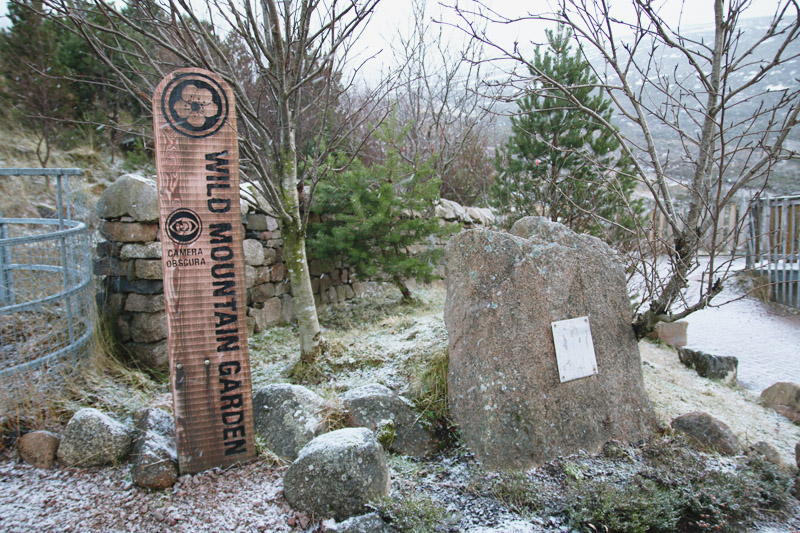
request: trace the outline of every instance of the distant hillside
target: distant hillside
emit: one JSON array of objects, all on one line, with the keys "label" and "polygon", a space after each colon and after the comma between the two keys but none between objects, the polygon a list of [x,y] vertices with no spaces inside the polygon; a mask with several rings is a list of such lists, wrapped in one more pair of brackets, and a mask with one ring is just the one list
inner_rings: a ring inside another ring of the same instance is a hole
[{"label": "distant hillside", "polygon": [[[746,124],[762,104],[771,105],[779,101],[787,89],[793,90],[797,88],[800,71],[800,59],[795,59],[780,67],[771,70],[761,83],[745,91],[736,100],[736,104],[726,109],[724,122],[731,125]],[[688,91],[701,90],[701,85],[694,70],[680,53],[669,49],[660,49],[660,54],[653,57],[659,75],[679,80]],[[678,137],[669,125],[654,119],[650,125],[662,154],[670,153],[671,168],[678,177],[687,178],[690,172],[689,166],[681,162],[680,157],[684,152]],[[768,191],[774,194],[785,194],[800,191],[800,161],[780,163],[769,178]],[[780,39],[774,39],[759,45],[757,52],[728,81],[728,86],[737,87],[756,74],[761,64],[776,53],[780,44]],[[742,34],[738,47],[738,53],[751,47],[768,28],[770,18],[753,18],[740,21]],[[638,71],[628,77],[633,86],[643,88],[643,101],[655,108],[664,101],[664,95],[660,93],[650,84],[646,84]],[[714,27],[710,24],[690,27],[683,33],[687,38],[699,43],[713,43]],[[644,141],[640,129],[630,121],[618,116],[617,124],[627,135],[639,141]],[[800,152],[800,127],[796,126],[787,140],[786,147]],[[696,128],[691,119],[701,120],[697,113],[684,112],[681,122],[688,128]],[[636,58],[638,64],[645,65],[649,58],[649,49],[643,46]],[[785,56],[800,55],[800,44],[796,43],[793,48],[786,50]],[[682,95],[691,109],[693,94]],[[704,101],[705,95],[701,93],[700,98]]]},{"label": "distant hillside", "polygon": [[[767,104],[780,98],[786,89],[797,89],[800,72],[800,59],[795,59],[782,67],[772,70],[761,83],[741,95],[737,104],[726,110],[725,123],[738,124],[753,116],[763,101]],[[676,133],[669,125],[657,120],[651,120],[650,127],[663,156],[669,153],[671,175],[679,181],[691,176],[691,168],[681,160],[684,150]],[[689,91],[700,89],[700,82],[687,61],[677,52],[667,49],[660,49],[652,59],[658,73],[680,80]],[[800,193],[800,161],[788,161],[776,165],[769,179],[767,191],[772,194]],[[774,53],[779,45],[778,41],[765,43],[759,47],[759,56],[754,56],[744,68],[731,77],[729,83],[735,86],[756,72],[761,61]],[[738,50],[745,50],[768,28],[769,18],[751,18],[740,21],[742,35]],[[664,102],[664,95],[660,93],[650,84],[645,84],[643,74],[632,70],[628,77],[632,85],[643,90],[643,100],[650,108],[656,108]],[[713,41],[713,25],[699,25],[694,27],[688,27],[684,33],[686,37],[699,42]],[[614,121],[626,136],[638,142],[643,142],[641,131],[634,123],[619,114]],[[795,126],[786,143],[787,148],[800,152],[800,126]],[[636,58],[639,65],[646,65],[650,60],[649,47],[641,46]],[[700,129],[692,123],[691,113],[684,112],[681,121],[685,128]],[[502,113],[512,113],[518,108],[512,103],[500,107]],[[795,43],[793,49],[786,50],[787,56],[800,55],[800,44]],[[506,133],[510,126],[508,120],[500,119],[500,129]],[[598,68],[599,55],[593,55],[589,59]],[[691,94],[685,94],[686,101],[691,103]]]}]

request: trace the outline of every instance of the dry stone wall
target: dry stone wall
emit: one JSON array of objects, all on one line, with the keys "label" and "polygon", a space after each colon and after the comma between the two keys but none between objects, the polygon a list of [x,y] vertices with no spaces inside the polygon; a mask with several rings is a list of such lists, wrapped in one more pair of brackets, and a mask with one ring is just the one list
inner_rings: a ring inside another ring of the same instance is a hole
[{"label": "dry stone wall", "polygon": [[[125,350],[149,368],[163,368],[167,366],[168,354],[160,236],[158,220],[157,189],[155,180],[132,174],[119,177],[103,194],[97,204],[96,211],[100,221],[100,241],[96,248],[94,272],[101,280],[98,298],[102,314],[114,318],[115,337]],[[247,300],[248,329],[250,334],[280,323],[295,321],[294,303],[277,220],[266,215],[251,211],[248,203],[242,202]],[[309,266],[316,305],[337,304],[374,290],[379,284],[375,281],[357,280],[347,266],[331,261],[312,260]],[[466,208],[444,199],[437,210],[437,216],[447,221],[458,221],[467,226],[480,226],[494,221],[488,209]],[[169,258],[176,261],[190,258]]]}]

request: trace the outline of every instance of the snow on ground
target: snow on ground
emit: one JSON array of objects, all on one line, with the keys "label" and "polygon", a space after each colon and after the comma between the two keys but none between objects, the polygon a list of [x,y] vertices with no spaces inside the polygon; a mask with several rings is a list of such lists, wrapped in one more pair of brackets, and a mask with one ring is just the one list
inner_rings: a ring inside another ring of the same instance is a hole
[{"label": "snow on ground", "polygon": [[[38,470],[19,462],[13,452],[0,458],[0,531],[18,532],[29,531],[320,531],[321,524],[291,510],[282,495],[283,470],[262,459],[240,467],[181,477],[174,487],[160,493],[133,487],[127,464],[107,468]],[[645,384],[659,418],[665,423],[684,413],[701,409],[729,424],[745,446],[763,440],[777,446],[788,464],[794,465],[794,445],[800,441],[800,427],[758,404],[755,392],[710,381],[683,367],[672,349],[645,341],[640,344]],[[349,338],[340,331],[330,334],[345,349],[336,362],[343,380],[333,388],[341,391],[373,380],[396,386],[421,351],[437,351],[447,346],[441,310],[442,293],[427,294],[429,304],[418,312],[381,320],[358,331],[358,338]],[[569,531],[567,526],[553,517],[519,517],[494,500],[451,491],[449,505],[465,531],[483,532]],[[445,487],[443,480],[467,484],[474,466],[470,460],[442,456],[434,461],[411,463],[400,457],[392,460],[394,490],[422,483]],[[260,359],[266,366],[285,367],[282,357],[273,353]],[[347,366],[358,364],[348,360],[356,354],[369,358],[370,364],[355,371]],[[429,474],[409,474],[406,469],[423,470]],[[271,338],[278,340],[288,332],[276,332]],[[261,378],[277,375],[270,371]]]},{"label": "snow on ground", "polygon": [[753,391],[698,377],[695,371],[682,366],[674,350],[642,340],[640,347],[646,388],[658,416],[662,422],[668,423],[677,416],[694,411],[704,411],[728,424],[737,436],[744,447],[760,441],[766,441],[778,448],[787,464],[795,465],[795,445],[800,442],[800,427],[774,411],[759,404],[757,395]]},{"label": "snow on ground", "polygon": [[43,470],[6,458],[0,464],[0,532],[55,531],[71,532],[84,531],[136,531],[149,532],[242,531],[265,532],[290,531],[289,519],[298,519],[282,497],[282,471],[273,469],[263,460],[225,471],[215,470],[192,476],[182,476],[176,485],[165,491],[150,491],[132,486],[127,465],[111,468],[72,469],[62,468]]}]

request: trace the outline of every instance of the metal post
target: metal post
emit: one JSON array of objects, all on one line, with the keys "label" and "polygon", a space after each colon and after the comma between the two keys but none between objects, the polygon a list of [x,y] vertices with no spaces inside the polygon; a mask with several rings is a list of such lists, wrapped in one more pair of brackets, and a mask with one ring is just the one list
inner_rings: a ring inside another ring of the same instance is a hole
[{"label": "metal post", "polygon": [[[64,292],[68,291],[71,286],[70,266],[68,260],[67,247],[66,238],[62,235],[59,240],[60,244],[61,260],[63,276],[63,282]],[[59,222],[59,231],[63,231],[64,227],[63,194],[63,183],[65,177],[60,174],[57,177],[57,203]],[[71,297],[65,297],[69,341],[70,346],[74,343],[75,338]]]}]

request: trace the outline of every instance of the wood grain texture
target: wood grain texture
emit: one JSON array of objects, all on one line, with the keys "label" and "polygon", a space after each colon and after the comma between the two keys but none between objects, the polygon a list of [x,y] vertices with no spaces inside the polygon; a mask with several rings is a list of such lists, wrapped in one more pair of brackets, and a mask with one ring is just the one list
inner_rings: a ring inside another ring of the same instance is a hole
[{"label": "wood grain texture", "polygon": [[174,71],[158,85],[153,98],[154,131],[159,192],[159,207],[170,366],[180,473],[194,473],[255,458],[251,385],[246,325],[246,294],[239,195],[237,135],[234,94],[221,78],[211,72],[192,68]]}]

